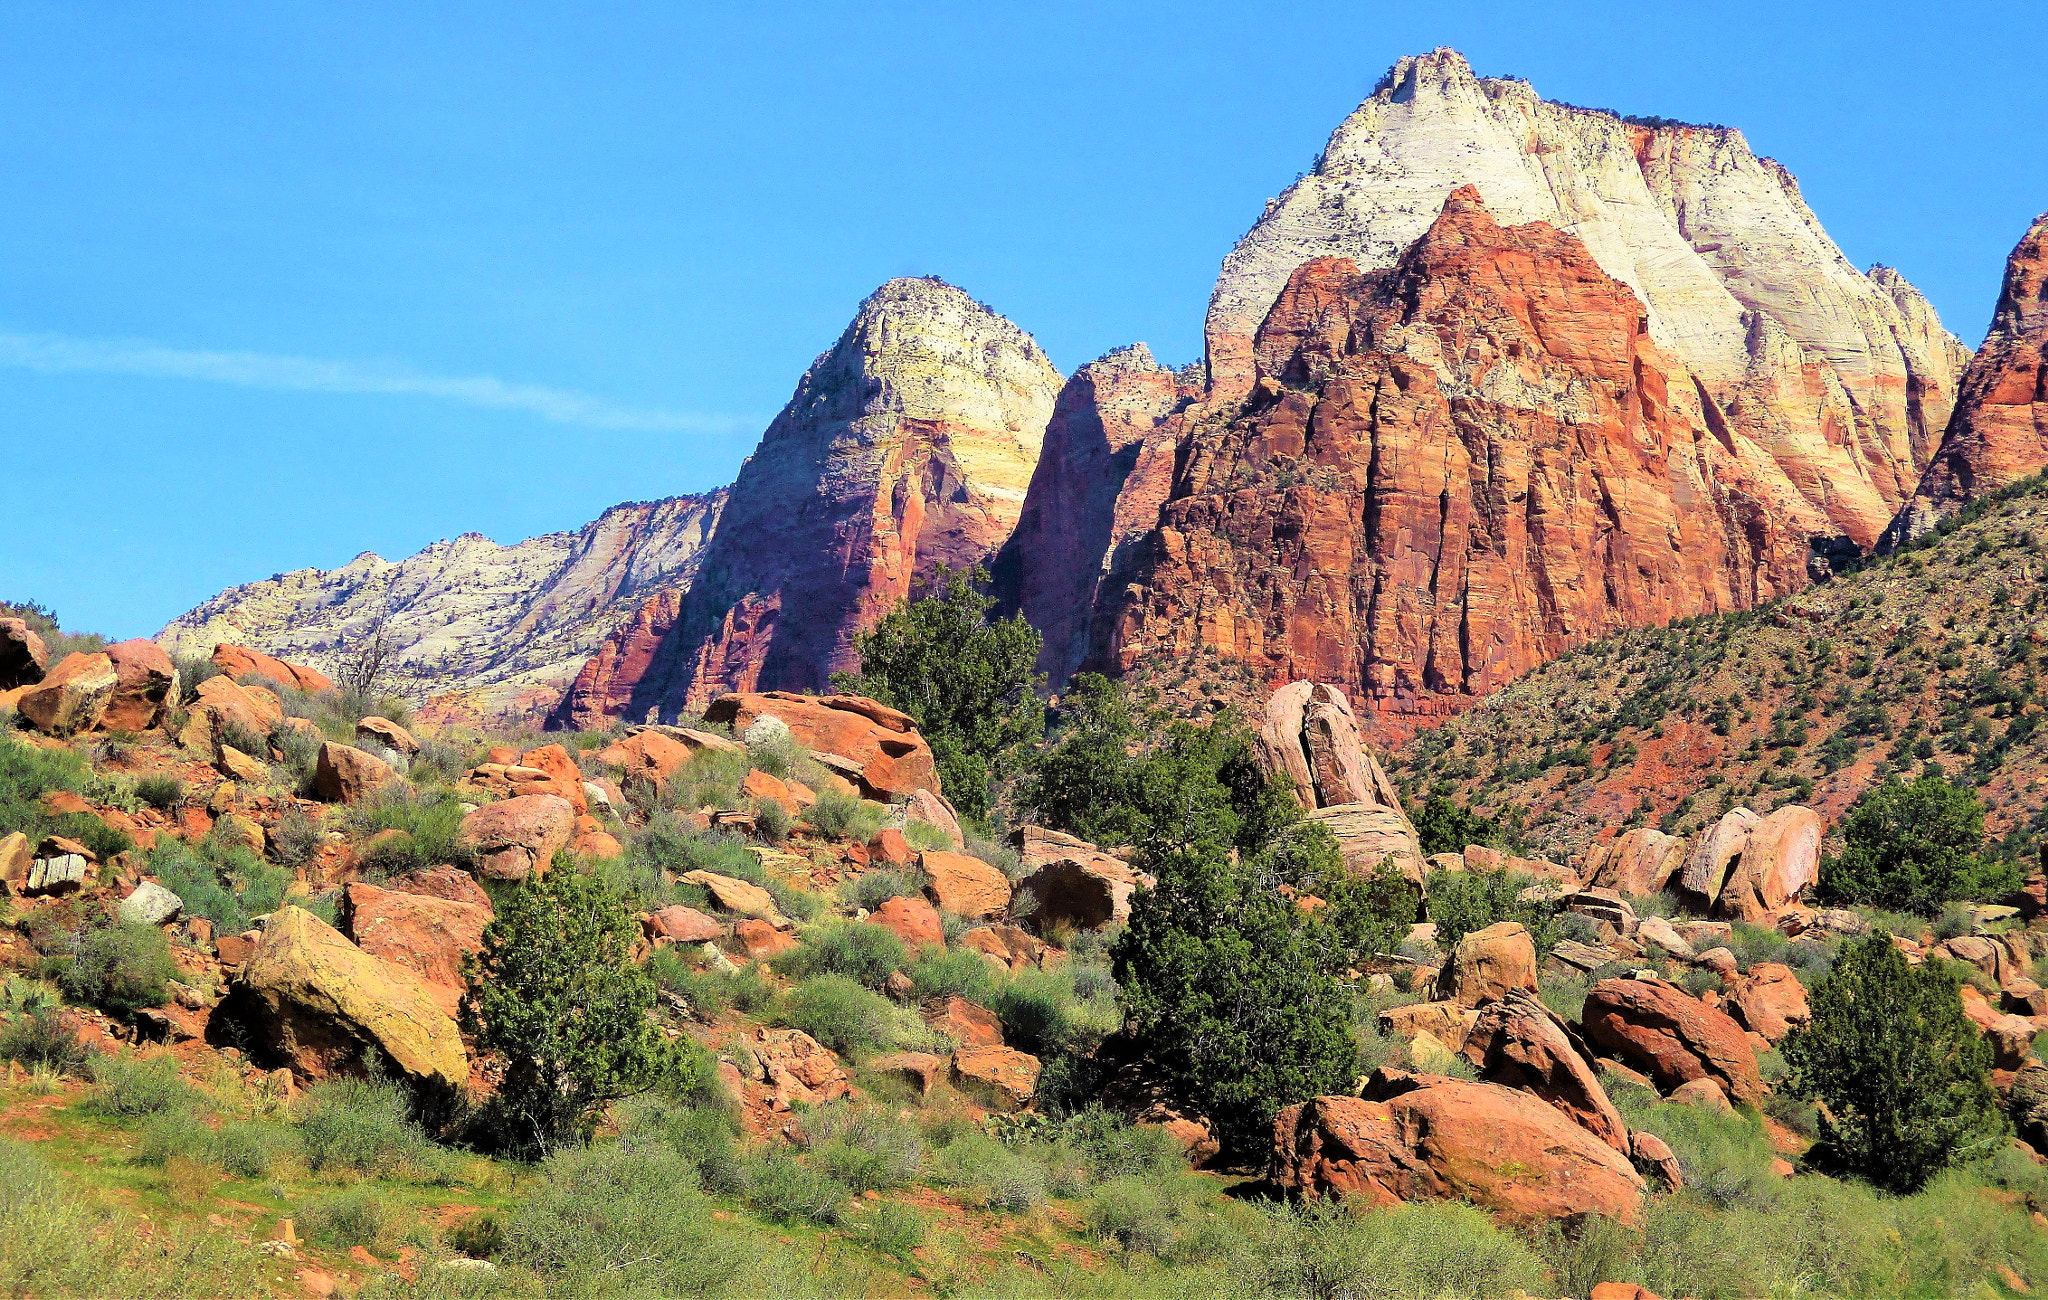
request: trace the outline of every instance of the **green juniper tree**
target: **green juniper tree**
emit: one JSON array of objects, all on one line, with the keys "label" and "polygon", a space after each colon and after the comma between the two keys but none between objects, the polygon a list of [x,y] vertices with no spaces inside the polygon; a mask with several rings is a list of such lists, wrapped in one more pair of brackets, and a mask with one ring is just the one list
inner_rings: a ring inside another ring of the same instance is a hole
[{"label": "green juniper tree", "polygon": [[1844,1166],[1879,1186],[1898,1193],[1914,1192],[1943,1167],[1990,1152],[2003,1137],[2007,1127],[1987,1075],[1994,1054],[1963,1012],[1956,975],[1939,965],[1910,966],[1886,932],[1845,944],[1833,969],[1811,992],[1811,1021],[1788,1036],[1780,1049],[1791,1070],[1789,1085],[1794,1094],[1820,1102],[1823,1141]]},{"label": "green juniper tree", "polygon": [[461,1027],[504,1061],[505,1072],[496,1097],[498,1135],[507,1149],[535,1157],[587,1140],[605,1103],[650,1089],[672,1068],[675,1055],[646,1015],[656,999],[654,983],[631,958],[637,930],[621,901],[594,878],[577,873],[563,858],[553,870],[511,892],[484,933],[481,951],[466,961],[467,990],[461,1005]]},{"label": "green juniper tree", "polygon": [[912,716],[933,753],[945,794],[961,812],[978,818],[987,812],[991,779],[1000,774],[1016,747],[1037,740],[1043,732],[1044,708],[1036,693],[1045,680],[1033,670],[1042,644],[1039,634],[1021,617],[991,621],[988,616],[995,603],[976,586],[988,580],[981,567],[955,571],[941,566],[926,597],[905,602],[857,640],[861,672],[833,674],[836,688],[868,696]]}]

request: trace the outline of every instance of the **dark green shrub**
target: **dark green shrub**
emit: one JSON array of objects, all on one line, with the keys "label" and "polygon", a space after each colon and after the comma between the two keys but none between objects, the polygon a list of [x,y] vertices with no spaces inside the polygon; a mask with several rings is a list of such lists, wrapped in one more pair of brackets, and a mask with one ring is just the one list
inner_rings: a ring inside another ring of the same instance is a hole
[{"label": "dark green shrub", "polygon": [[1518,895],[1538,881],[1501,869],[1481,872],[1439,871],[1430,874],[1425,889],[1429,919],[1437,925],[1436,945],[1448,955],[1465,935],[1503,921],[1519,922],[1529,930],[1540,958],[1555,945],[1558,936],[1555,905],[1521,902]]},{"label": "dark green shrub", "polygon": [[158,774],[153,774],[138,779],[135,785],[136,798],[161,811],[169,811],[177,807],[183,801],[185,790],[183,782],[175,777]]},{"label": "dark green shrub", "polygon": [[859,675],[834,674],[835,687],[874,698],[913,717],[931,748],[947,796],[965,816],[980,817],[987,811],[990,780],[1007,769],[1012,753],[1042,735],[1045,711],[1036,693],[1044,679],[1034,671],[1042,639],[1021,617],[990,622],[988,614],[995,604],[975,587],[988,579],[983,570],[954,571],[941,567],[925,597],[904,602],[856,641],[862,667]]},{"label": "dark green shrub", "polygon": [[882,925],[850,921],[816,927],[803,932],[798,946],[772,959],[771,967],[786,978],[797,979],[826,974],[842,975],[872,989],[878,989],[906,963],[906,953],[900,937]]},{"label": "dark green shrub", "polygon": [[117,923],[87,929],[77,942],[71,963],[61,977],[66,994],[76,1000],[119,1015],[163,1004],[169,997],[168,984],[178,973],[172,962],[167,936],[155,927],[134,923]]},{"label": "dark green shrub", "polygon": [[1811,1021],[1790,1034],[1779,1048],[1790,1070],[1789,1085],[1794,1094],[1822,1103],[1822,1139],[1843,1165],[1882,1187],[1899,1193],[1916,1190],[1941,1168],[1990,1152],[2008,1131],[1988,1077],[1993,1049],[1964,1015],[1954,975],[1933,965],[1910,967],[1885,932],[1844,944],[1831,973],[1810,991]]},{"label": "dark green shrub", "polygon": [[1257,861],[1239,861],[1217,844],[1200,844],[1147,858],[1159,887],[1138,894],[1128,927],[1115,947],[1114,969],[1125,1013],[1127,1034],[1168,1076],[1175,1091],[1212,1120],[1229,1149],[1248,1152],[1269,1141],[1272,1116],[1282,1107],[1323,1093],[1348,1090],[1357,1073],[1358,1049],[1347,1029],[1348,997],[1335,975],[1343,956],[1335,931],[1273,889]]},{"label": "dark green shrub", "polygon": [[470,959],[461,1016],[464,1029],[506,1062],[496,1100],[496,1137],[510,1150],[540,1153],[587,1139],[603,1104],[656,1086],[676,1058],[646,1014],[654,1003],[654,983],[632,957],[639,930],[621,903],[595,880],[558,866],[544,876],[531,878],[506,899],[484,934],[481,952]]},{"label": "dark green shrub", "polygon": [[478,1259],[492,1259],[503,1249],[505,1233],[503,1221],[495,1212],[480,1210],[464,1218],[449,1231],[448,1244],[466,1257]]},{"label": "dark green shrub", "polygon": [[995,989],[990,1007],[1002,1022],[1007,1044],[1045,1059],[1067,1054],[1087,1054],[1120,1026],[1121,1018],[1112,992],[1085,1000],[1076,992],[1075,970],[1065,964],[1048,971],[1023,970]]},{"label": "dark green shrub", "polygon": [[779,842],[786,839],[793,822],[793,817],[787,805],[777,798],[762,798],[754,801],[752,809],[756,829],[766,839]]},{"label": "dark green shrub", "polygon": [[1443,853],[1460,853],[1468,846],[1510,847],[1509,835],[1495,820],[1477,815],[1445,796],[1437,795],[1428,798],[1412,818],[1425,856]]},{"label": "dark green shrub", "polygon": [[1861,903],[1930,916],[1938,914],[1943,903],[1958,900],[1993,900],[2015,891],[2020,883],[2017,864],[1978,857],[1983,835],[1984,807],[1974,791],[1925,774],[1908,784],[1895,778],[1865,792],[1842,820],[1843,853],[1822,861],[1821,892],[1836,902]]},{"label": "dark green shrub", "polygon": [[268,1180],[286,1160],[301,1150],[296,1130],[278,1124],[259,1121],[242,1121],[224,1124],[213,1137],[210,1147],[212,1156],[233,1176],[254,1180]]},{"label": "dark green shrub", "polygon": [[900,1260],[910,1260],[915,1250],[924,1242],[927,1231],[927,1218],[913,1207],[896,1202],[882,1202],[872,1206],[859,1227],[860,1238],[872,1249]]}]

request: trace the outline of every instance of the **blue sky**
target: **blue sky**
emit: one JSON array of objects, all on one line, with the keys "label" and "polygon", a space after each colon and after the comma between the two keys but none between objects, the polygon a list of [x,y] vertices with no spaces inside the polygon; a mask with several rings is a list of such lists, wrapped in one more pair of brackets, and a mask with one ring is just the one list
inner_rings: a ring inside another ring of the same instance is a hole
[{"label": "blue sky", "polygon": [[613,504],[726,483],[810,359],[830,344],[865,293],[892,275],[939,273],[1031,330],[1063,370],[1137,338],[1174,363],[1199,355],[1201,315],[1220,257],[1398,56],[1444,44],[1567,102],[1734,125],[1797,173],[1809,201],[1853,260],[1898,265],[1973,347],[1987,324],[2004,256],[2048,198],[2048,88],[2039,77],[2048,6],[1418,4],[645,5],[60,5],[14,0],[0,24],[0,452],[15,473],[0,544],[0,598],[40,598],[74,628],[141,636],[223,586],[374,550],[393,558],[466,530],[504,541],[578,525]]}]

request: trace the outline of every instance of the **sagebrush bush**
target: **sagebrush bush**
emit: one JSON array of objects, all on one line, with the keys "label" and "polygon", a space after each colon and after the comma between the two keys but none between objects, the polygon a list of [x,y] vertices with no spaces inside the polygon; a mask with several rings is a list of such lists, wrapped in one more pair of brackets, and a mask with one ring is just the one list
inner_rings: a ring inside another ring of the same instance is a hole
[{"label": "sagebrush bush", "polygon": [[169,775],[153,774],[139,778],[135,785],[135,795],[141,801],[161,811],[169,811],[176,808],[184,800],[185,788],[182,780]]},{"label": "sagebrush bush", "polygon": [[819,975],[842,975],[872,989],[880,989],[889,977],[903,967],[908,957],[900,937],[884,926],[865,922],[845,921],[818,926],[803,932],[798,946],[773,958],[769,964],[777,973],[794,980]]},{"label": "sagebrush bush", "polygon": [[842,1220],[851,1192],[847,1186],[825,1172],[807,1166],[784,1148],[774,1147],[762,1155],[744,1161],[743,1172],[748,1202],[763,1215],[778,1222],[807,1221],[831,1225]]},{"label": "sagebrush bush", "polygon": [[379,874],[385,876],[445,864],[468,869],[474,866],[474,851],[459,835],[464,812],[459,798],[449,789],[432,790],[394,783],[346,812],[346,826],[351,835],[360,840],[389,829],[404,831],[410,837],[381,856],[375,865]]},{"label": "sagebrush bush", "polygon": [[919,1002],[956,995],[985,1006],[993,1000],[997,981],[990,964],[979,952],[962,946],[939,950],[926,950],[908,969],[907,973],[913,985],[913,995]]},{"label": "sagebrush bush", "polygon": [[167,936],[155,927],[136,923],[124,922],[87,928],[77,939],[71,963],[60,978],[68,997],[119,1015],[162,1004],[169,998],[168,984],[178,973],[171,959]]},{"label": "sagebrush bush", "polygon": [[1266,1212],[1254,1244],[1238,1256],[1232,1271],[1257,1294],[1351,1297],[1361,1300],[1411,1300],[1416,1297],[1486,1300],[1524,1294],[1546,1294],[1544,1262],[1527,1244],[1472,1207],[1451,1203],[1406,1204],[1355,1214],[1339,1204],[1324,1201]]},{"label": "sagebrush bush", "polygon": [[830,974],[805,979],[784,998],[776,1018],[784,1025],[801,1030],[840,1055],[854,1057],[895,1049],[903,1044],[909,1032],[904,1019],[906,1013],[845,975]]},{"label": "sagebrush bush", "polygon": [[881,827],[883,813],[877,806],[855,795],[841,791],[827,790],[820,793],[815,803],[803,812],[802,821],[816,832],[829,837],[866,843]]},{"label": "sagebrush bush", "polygon": [[407,1098],[399,1087],[389,1082],[339,1077],[313,1085],[296,1108],[295,1126],[308,1166],[316,1173],[332,1169],[390,1178],[407,1178],[417,1181],[441,1181],[451,1170],[450,1158],[409,1118]]},{"label": "sagebrush bush", "polygon": [[919,1173],[923,1154],[923,1138],[915,1125],[897,1119],[884,1107],[837,1102],[811,1111],[800,1123],[799,1134],[817,1166],[856,1193],[897,1188],[910,1183]]},{"label": "sagebrush bush", "polygon": [[300,1209],[300,1220],[312,1241],[325,1247],[344,1250],[358,1246],[376,1250],[400,1220],[397,1210],[381,1193],[372,1187],[357,1186],[319,1197]]},{"label": "sagebrush bush", "polygon": [[892,897],[921,898],[924,881],[920,872],[881,869],[864,872],[842,887],[842,896],[849,905],[872,912]]},{"label": "sagebrush bush", "polygon": [[77,1074],[93,1059],[91,1053],[62,1022],[60,1015],[55,1009],[44,1009],[18,1015],[0,1031],[0,1061],[17,1061],[28,1069],[60,1074]]},{"label": "sagebrush bush", "polygon": [[189,1123],[204,1097],[179,1077],[175,1060],[167,1056],[144,1058],[108,1055],[94,1058],[92,1065],[94,1087],[85,1104],[94,1113],[112,1117],[135,1118],[178,1111]]}]

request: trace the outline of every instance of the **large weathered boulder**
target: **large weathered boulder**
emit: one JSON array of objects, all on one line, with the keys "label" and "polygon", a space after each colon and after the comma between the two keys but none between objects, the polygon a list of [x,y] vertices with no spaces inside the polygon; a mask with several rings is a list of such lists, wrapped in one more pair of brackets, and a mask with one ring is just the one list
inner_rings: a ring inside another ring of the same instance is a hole
[{"label": "large weathered boulder", "polygon": [[283,1057],[297,1072],[315,1078],[364,1070],[367,1052],[409,1080],[451,1093],[467,1081],[469,1063],[456,1025],[413,971],[370,955],[304,909],[289,904],[271,915],[255,948],[242,963],[232,986],[238,1012],[254,1020],[256,1051]]},{"label": "large weathered boulder", "polygon": [[1381,1071],[1362,1097],[1324,1096],[1286,1108],[1276,1116],[1268,1181],[1287,1194],[1312,1198],[1335,1194],[1376,1206],[1423,1200],[1465,1200],[1525,1224],[1592,1214],[1630,1223],[1639,1221],[1647,1188],[1628,1158],[1532,1094],[1497,1084]]},{"label": "large weathered boulder", "polygon": [[448,1015],[455,1016],[464,990],[463,957],[481,950],[483,932],[495,915],[488,903],[481,905],[386,889],[355,882],[344,889],[339,918],[343,931],[362,951],[411,970],[421,978],[434,1001]]},{"label": "large weathered boulder", "polygon": [[1687,848],[1684,840],[1650,827],[1637,827],[1623,833],[1610,848],[1589,882],[1592,887],[1611,888],[1628,897],[1648,896],[1662,891],[1684,863]]},{"label": "large weathered boulder", "polygon": [[964,854],[940,851],[923,851],[918,862],[927,876],[926,895],[938,909],[969,919],[981,919],[1002,914],[1009,907],[1012,891],[1009,881],[1002,871],[986,862]]},{"label": "large weathered boulder", "polygon": [[1682,888],[1696,906],[1705,911],[1716,904],[1728,879],[1732,863],[1744,852],[1751,831],[1760,819],[1752,810],[1738,807],[1728,810],[1715,823],[1698,834],[1689,847],[1681,877]]},{"label": "large weathered boulder", "polygon": [[1629,1131],[1600,1083],[1591,1054],[1575,1032],[1537,999],[1519,990],[1512,990],[1480,1009],[1477,1021],[1465,1039],[1461,1053],[1487,1080],[1534,1094],[1621,1153],[1629,1154]]},{"label": "large weathered boulder", "polygon": [[931,751],[908,715],[860,696],[810,696],[782,691],[723,695],[712,701],[703,714],[708,722],[728,724],[736,734],[744,734],[761,716],[773,716],[786,725],[798,746],[839,756],[858,766],[861,795],[884,803],[906,799],[917,789],[940,793],[940,781]]},{"label": "large weathered boulder", "polygon": [[119,679],[109,654],[73,652],[48,670],[42,680],[20,692],[14,708],[38,730],[50,735],[67,736],[90,729],[99,723],[118,686]]},{"label": "large weathered boulder", "polygon": [[314,781],[315,794],[324,801],[352,806],[369,799],[385,786],[400,781],[397,772],[381,758],[360,749],[330,741],[322,744],[318,753]]},{"label": "large weathered boulder", "polygon": [[490,907],[490,897],[469,873],[451,865],[440,865],[417,870],[393,878],[386,882],[386,888],[394,891]]},{"label": "large weathered boulder", "polygon": [[1759,1105],[1766,1093],[1755,1054],[1742,1028],[1728,1014],[1706,1004],[1675,985],[1659,980],[1623,978],[1600,981],[1590,989],[1581,1018],[1584,1035],[1594,1048],[1648,1074],[1660,1089],[1667,1092],[1699,1078],[1713,1079],[1733,1101]]},{"label": "large weathered boulder", "polygon": [[1810,1011],[1805,991],[1791,968],[1780,963],[1760,962],[1739,977],[1723,992],[1724,1002],[1733,1017],[1745,1028],[1775,1045],[1793,1028],[1809,1021]]},{"label": "large weathered boulder", "polygon": [[141,731],[156,727],[165,717],[177,679],[176,669],[170,658],[154,641],[138,638],[112,644],[105,649],[117,675],[117,684],[98,725],[108,730]]},{"label": "large weathered boulder", "polygon": [[575,811],[568,801],[553,793],[517,797],[484,806],[464,817],[459,835],[477,854],[480,874],[492,879],[523,880],[533,871],[545,872],[557,851],[567,846],[575,828]]},{"label": "large weathered boulder", "polygon": [[733,877],[698,869],[685,873],[680,881],[705,889],[714,905],[726,911],[763,920],[780,920],[780,913],[772,895],[767,889]]},{"label": "large weathered boulder", "polygon": [[41,636],[20,617],[0,618],[0,691],[34,684],[42,679],[48,663],[47,647]]},{"label": "large weathered boulder", "polygon": [[717,920],[694,909],[678,904],[673,904],[653,912],[643,924],[653,938],[692,944],[714,941],[724,936],[724,928]]},{"label": "large weathered boulder", "polygon": [[869,923],[879,925],[891,931],[901,940],[906,950],[914,954],[927,949],[942,950],[945,946],[943,927],[936,911],[926,899],[897,896],[884,901],[868,919]]},{"label": "large weathered boulder", "polygon": [[1291,791],[1304,809],[1360,804],[1401,810],[1397,788],[1365,747],[1351,703],[1341,688],[1323,683],[1298,680],[1275,691],[1269,700],[1258,740],[1262,764]]},{"label": "large weathered boulder", "polygon": [[223,643],[215,646],[211,656],[212,662],[233,680],[252,675],[315,694],[335,690],[335,683],[324,674],[307,666],[291,663],[248,647]]},{"label": "large weathered boulder", "polygon": [[1761,818],[1750,829],[1737,867],[1731,871],[1717,901],[1722,915],[1765,925],[1817,880],[1822,823],[1815,811],[1799,805],[1784,805]]},{"label": "large weathered boulder", "polygon": [[1533,993],[1539,988],[1534,941],[1527,929],[1517,922],[1500,922],[1462,936],[1440,978],[1442,990],[1462,1006],[1477,1007],[1518,990]]},{"label": "large weathered boulder", "polygon": [[231,729],[247,733],[249,737],[260,740],[286,721],[282,705],[275,694],[263,687],[242,685],[222,675],[201,682],[187,712],[187,721],[177,738],[183,747],[212,761],[218,758],[220,745]]},{"label": "large weathered boulder", "polygon": [[116,913],[122,922],[151,926],[160,926],[174,920],[182,910],[184,903],[178,895],[155,881],[143,881],[117,906]]},{"label": "large weathered boulder", "polygon": [[408,729],[388,719],[373,715],[360,718],[356,724],[355,733],[359,744],[380,746],[400,755],[409,757],[420,753],[421,745]]},{"label": "large weathered boulder", "polygon": [[1129,920],[1132,893],[1151,882],[1121,860],[1074,836],[1028,824],[1012,836],[1027,874],[1016,887],[1019,914],[1028,912],[1033,925],[1041,931],[1061,925],[1083,931]]},{"label": "large weathered boulder", "polygon": [[1336,842],[1347,869],[1358,875],[1372,875],[1384,865],[1390,865],[1420,890],[1424,880],[1422,856],[1416,832],[1399,808],[1376,804],[1353,803],[1321,807],[1307,813],[1308,819],[1325,827]]},{"label": "large weathered boulder", "polygon": [[957,996],[949,996],[925,1007],[921,1014],[927,1026],[947,1039],[955,1049],[964,1049],[1004,1045],[1004,1037],[1000,1021],[994,1012],[967,999]]}]

